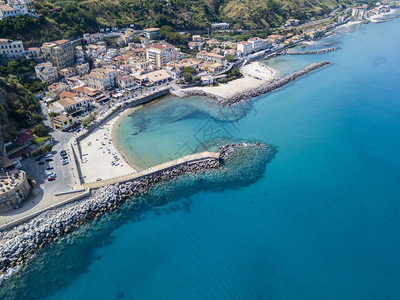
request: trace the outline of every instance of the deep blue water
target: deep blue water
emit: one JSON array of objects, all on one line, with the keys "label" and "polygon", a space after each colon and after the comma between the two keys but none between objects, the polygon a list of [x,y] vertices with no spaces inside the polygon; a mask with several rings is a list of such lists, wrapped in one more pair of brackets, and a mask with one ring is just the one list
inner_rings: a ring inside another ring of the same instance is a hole
[{"label": "deep blue water", "polygon": [[[26,283],[25,289],[37,288],[50,293],[45,299],[384,299],[400,299],[400,19],[396,19],[387,23],[363,25],[347,33],[338,34],[312,47],[317,47],[328,41],[339,40],[340,50],[321,55],[281,57],[266,63],[286,73],[318,60],[330,60],[332,65],[304,77],[276,92],[251,100],[251,106],[236,109],[234,116],[201,98],[183,99],[169,98],[150,105],[121,123],[121,140],[127,152],[131,146],[136,154],[130,158],[146,166],[166,160],[190,149],[195,149],[209,138],[224,137],[260,140],[278,147],[279,152],[267,166],[263,178],[248,186],[216,192],[204,191],[196,193],[187,199],[176,201],[160,213],[149,213],[140,221],[111,225],[96,242],[81,242],[66,246],[73,237],[69,237],[43,251],[39,258],[48,255],[54,266],[69,260],[82,267],[65,274],[67,284],[60,286],[50,278],[51,272],[43,271],[36,276],[49,277],[47,286]],[[94,223],[82,229],[99,233],[101,229]],[[137,133],[133,135],[126,131],[129,127]],[[142,123],[141,129],[131,127]]]}]

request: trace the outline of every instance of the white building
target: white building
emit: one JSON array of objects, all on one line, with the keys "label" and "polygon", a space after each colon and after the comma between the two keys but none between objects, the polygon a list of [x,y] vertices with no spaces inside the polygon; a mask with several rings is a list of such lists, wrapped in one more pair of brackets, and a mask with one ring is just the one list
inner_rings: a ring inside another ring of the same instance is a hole
[{"label": "white building", "polygon": [[172,61],[176,61],[180,60],[183,56],[179,48],[175,48],[175,47],[171,45],[167,45],[157,44],[156,45],[152,45],[146,52],[146,58],[151,61],[151,63],[158,67],[159,68],[165,67],[168,63]]},{"label": "white building", "polygon": [[22,41],[15,41],[7,39],[0,39],[0,59],[16,59],[25,56],[25,52],[24,47]]},{"label": "white building", "polygon": [[48,84],[50,84],[58,80],[58,78],[57,69],[49,62],[45,62],[47,63],[38,64],[35,68],[35,72],[37,77],[44,82]]},{"label": "white building", "polygon": [[243,55],[245,56],[246,55],[250,54],[252,52],[253,48],[251,43],[244,41],[237,43],[237,51]]},{"label": "white building", "polygon": [[105,68],[95,68],[97,69],[93,69],[87,77],[89,86],[96,89],[102,90],[107,88],[116,86],[117,71],[113,69]]},{"label": "white building", "polygon": [[[2,20],[7,17],[14,17],[20,15],[30,15],[37,16],[37,13],[35,12],[34,5],[32,0],[8,0],[7,4],[0,5],[0,20]],[[5,3],[5,0],[1,2]]]},{"label": "white building", "polygon": [[257,52],[263,50],[263,41],[262,39],[258,37],[256,37],[248,39],[248,41],[251,45],[252,46],[252,50],[253,52]]}]

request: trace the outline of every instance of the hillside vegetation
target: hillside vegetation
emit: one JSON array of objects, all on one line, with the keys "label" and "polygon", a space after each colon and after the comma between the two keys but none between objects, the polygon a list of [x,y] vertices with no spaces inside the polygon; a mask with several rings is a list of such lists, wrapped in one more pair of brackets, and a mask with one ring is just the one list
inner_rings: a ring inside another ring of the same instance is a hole
[{"label": "hillside vegetation", "polygon": [[338,1],[332,0],[151,0],[36,0],[35,6],[41,17],[35,19],[27,16],[22,16],[12,19],[8,18],[0,22],[0,36],[13,39],[21,39],[28,45],[38,45],[42,42],[81,35],[86,32],[97,32],[99,28],[114,27],[123,27],[133,24],[138,28],[169,25],[176,29],[206,29],[211,22],[228,22],[236,28],[249,29],[259,29],[269,27],[278,27],[288,18],[293,17],[303,21],[325,15],[338,6]]}]

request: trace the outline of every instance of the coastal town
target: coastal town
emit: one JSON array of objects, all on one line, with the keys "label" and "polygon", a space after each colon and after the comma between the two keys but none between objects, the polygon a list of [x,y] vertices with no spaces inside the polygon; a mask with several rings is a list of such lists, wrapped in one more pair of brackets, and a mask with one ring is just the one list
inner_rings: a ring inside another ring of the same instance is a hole
[{"label": "coastal town", "polygon": [[[393,12],[400,3],[382,1],[371,7],[366,4],[338,10],[330,17],[330,22],[314,21],[306,24],[292,17],[270,34],[263,36],[252,36],[243,41],[220,40],[218,33],[231,34],[230,23],[212,23],[208,32],[201,34],[178,32],[190,36],[184,46],[168,41],[164,28],[153,27],[138,29],[133,24],[127,28],[105,28],[95,33],[86,33],[79,37],[49,41],[37,47],[26,47],[22,41],[0,38],[0,60],[4,65],[14,60],[25,59],[34,62],[34,74],[28,75],[36,80],[40,80],[45,88],[34,95],[39,102],[43,123],[34,127],[20,130],[13,141],[6,143],[0,136],[0,161],[3,174],[0,180],[0,228],[7,229],[51,209],[87,197],[91,190],[117,183],[138,180],[149,174],[148,170],[141,170],[125,159],[115,142],[114,128],[122,116],[143,105],[167,95],[182,97],[193,95],[201,95],[216,99],[220,105],[231,105],[248,98],[274,90],[307,73],[330,63],[324,61],[307,67],[303,70],[284,78],[279,78],[279,71],[259,62],[278,55],[296,54],[292,48],[329,35],[334,28],[352,22],[380,22],[380,18]],[[0,19],[24,15],[37,16],[32,1],[27,0],[0,1]],[[218,155],[208,153],[203,157],[190,157],[186,159],[191,162],[205,159],[212,162],[210,168],[216,168]],[[0,101],[4,101],[8,94],[0,88]],[[165,171],[172,166],[161,166],[153,172]],[[331,46],[322,50],[326,52],[339,49]],[[183,161],[175,162],[180,169]]]}]

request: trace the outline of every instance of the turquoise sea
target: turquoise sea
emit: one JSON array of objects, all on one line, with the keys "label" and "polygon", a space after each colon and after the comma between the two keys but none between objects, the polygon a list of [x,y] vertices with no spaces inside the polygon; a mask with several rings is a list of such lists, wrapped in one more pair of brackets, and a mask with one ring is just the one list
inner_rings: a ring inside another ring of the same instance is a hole
[{"label": "turquoise sea", "polygon": [[[307,49],[321,48],[325,42],[339,41],[340,50],[318,55],[280,57],[265,63],[285,74],[316,61],[329,60],[333,64],[310,74],[281,89],[233,108],[220,108],[213,101],[197,97],[182,99],[171,97],[153,103],[122,121],[118,130],[120,146],[130,160],[142,168],[196,151],[208,141],[223,138],[230,140],[254,140],[277,146],[278,152],[266,166],[261,178],[255,177],[252,184],[247,172],[242,179],[250,182],[242,187],[239,180],[219,189],[211,188],[212,177],[182,197],[179,186],[184,186],[186,178],[169,187],[169,204],[138,215],[124,205],[119,211],[109,213],[45,248],[17,277],[12,277],[0,287],[1,299],[312,299],[400,299],[400,22],[398,18],[390,22],[355,26],[314,44]],[[152,201],[156,194],[150,194],[147,201]]]}]

